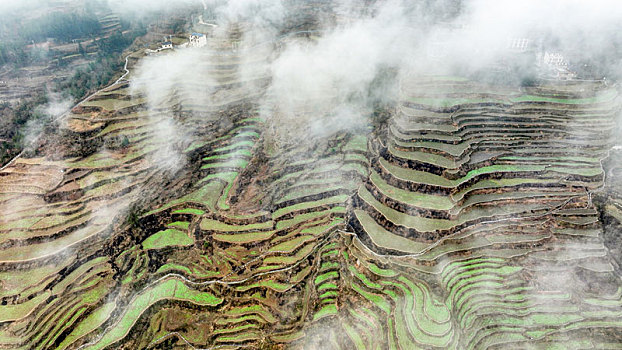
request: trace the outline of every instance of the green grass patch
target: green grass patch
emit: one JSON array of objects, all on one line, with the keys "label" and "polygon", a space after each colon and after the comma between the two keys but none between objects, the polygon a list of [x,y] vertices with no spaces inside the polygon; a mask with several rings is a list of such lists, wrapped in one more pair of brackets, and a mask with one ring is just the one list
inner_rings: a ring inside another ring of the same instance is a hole
[{"label": "green grass patch", "polygon": [[236,287],[235,290],[237,291],[244,292],[254,288],[267,288],[275,291],[281,293],[286,291],[290,289],[294,285],[290,284],[287,284],[272,280],[262,280],[262,281],[248,285]]},{"label": "green grass patch", "polygon": [[77,340],[99,328],[110,316],[116,305],[114,302],[110,302],[105,304],[92,312],[74,328],[72,332],[59,344],[58,349],[61,350],[66,348],[73,344]]},{"label": "green grass patch", "polygon": [[189,228],[190,223],[189,222],[181,221],[176,221],[178,222],[173,222],[167,225],[168,228],[171,228],[183,230],[188,230]]},{"label": "green grass patch", "polygon": [[303,202],[276,210],[272,215],[273,219],[296,211],[308,209],[322,206],[326,205],[343,204],[350,197],[347,195],[339,195],[335,196],[329,197],[314,201]]},{"label": "green grass patch", "polygon": [[339,278],[339,273],[336,271],[331,271],[317,276],[314,280],[315,285],[320,285],[325,282],[332,279],[336,279]]},{"label": "green grass patch", "polygon": [[294,250],[307,242],[314,240],[315,238],[314,236],[310,236],[301,236],[279,244],[269,249],[268,252],[290,253]]},{"label": "green grass patch", "polygon": [[388,231],[374,221],[365,211],[359,210],[355,210],[354,213],[373,243],[380,247],[393,250],[414,254],[420,253],[429,246],[429,244],[417,242],[394,234]]},{"label": "green grass patch", "polygon": [[250,306],[245,306],[235,307],[225,312],[224,315],[228,316],[232,316],[236,317],[248,315],[257,315],[261,317],[269,323],[274,323],[278,321],[276,317],[263,305],[254,305]]},{"label": "green grass patch", "polygon": [[221,160],[225,159],[226,160],[232,158],[247,157],[251,157],[252,155],[250,151],[245,149],[238,149],[233,152],[225,154],[220,155],[216,155],[205,157],[204,156],[203,161]]},{"label": "green grass patch", "polygon": [[354,151],[367,152],[367,137],[364,135],[354,135],[346,144],[343,148],[344,153],[345,152]]},{"label": "green grass patch", "polygon": [[444,157],[440,155],[425,152],[415,151],[403,151],[395,149],[393,145],[389,145],[388,149],[390,153],[398,157],[405,159],[426,163],[436,165],[443,168],[450,169],[455,169],[461,164],[466,161],[466,159],[458,162],[452,159]]},{"label": "green grass patch", "polygon": [[337,309],[335,304],[330,304],[323,306],[319,311],[314,314],[313,320],[316,321],[322,318],[333,315],[337,315],[338,313]]},{"label": "green grass patch", "polygon": [[165,229],[167,230],[160,231],[150,236],[142,242],[143,248],[148,250],[151,249],[160,249],[171,246],[189,246],[194,244],[194,239],[190,237],[184,232],[180,231],[176,229]]},{"label": "green grass patch", "polygon": [[268,221],[260,223],[249,224],[243,225],[232,225],[228,224],[215,220],[205,218],[201,220],[200,226],[201,230],[211,231],[228,232],[258,231],[269,230],[273,228],[273,221]]},{"label": "green grass patch", "polygon": [[185,209],[181,209],[173,211],[172,214],[189,214],[193,215],[200,216],[205,214],[205,211],[199,209],[189,208],[183,208]]},{"label": "green grass patch", "polygon": [[376,171],[372,171],[370,175],[370,179],[373,185],[380,190],[381,193],[390,198],[392,198],[400,202],[410,205],[422,208],[441,210],[450,210],[454,205],[449,196],[443,196],[431,195],[419,192],[413,192],[394,187],[385,182]]},{"label": "green grass patch", "polygon": [[383,296],[365,291],[359,286],[355,283],[351,283],[352,289],[358,293],[363,297],[379,308],[380,310],[384,311],[387,315],[391,315],[391,305]]},{"label": "green grass patch", "polygon": [[212,163],[204,165],[200,168],[203,170],[205,169],[218,168],[244,168],[248,165],[249,161],[246,159],[240,158],[236,158],[238,159],[231,159],[227,161],[223,162]]},{"label": "green grass patch", "polygon": [[269,239],[274,235],[275,231],[261,231],[245,233],[229,234],[218,234],[214,233],[212,236],[214,240],[230,243],[239,244],[244,244],[263,241]]},{"label": "green grass patch", "polygon": [[291,219],[279,221],[277,222],[276,229],[279,230],[294,226],[301,223],[315,219],[318,219],[324,216],[331,214],[345,214],[345,207],[334,207],[329,210],[313,212],[298,215]]},{"label": "green grass patch", "polygon": [[216,306],[222,303],[223,299],[217,297],[207,292],[202,292],[190,289],[181,281],[174,279],[168,279],[146,289],[133,298],[118,321],[95,343],[87,347],[87,349],[103,349],[108,347],[122,339],[128,334],[135,323],[140,317],[145,310],[155,303],[161,300],[172,299],[189,301],[195,304],[209,306]]},{"label": "green grass patch", "polygon": [[510,101],[515,102],[545,102],[567,104],[591,104],[605,102],[611,100],[617,96],[617,91],[614,89],[610,89],[603,93],[597,94],[596,96],[587,98],[567,99],[542,96],[528,95],[519,96],[519,97],[510,98]]},{"label": "green grass patch", "polygon": [[268,257],[264,259],[264,264],[278,264],[289,265],[294,264],[300,261],[310,254],[315,248],[316,244],[312,242],[301,248],[295,255],[287,256],[274,256]]}]

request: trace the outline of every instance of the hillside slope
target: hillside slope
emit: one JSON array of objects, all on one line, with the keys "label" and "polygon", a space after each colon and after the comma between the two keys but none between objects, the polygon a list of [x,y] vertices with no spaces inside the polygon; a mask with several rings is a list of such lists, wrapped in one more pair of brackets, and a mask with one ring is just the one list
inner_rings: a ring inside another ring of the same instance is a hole
[{"label": "hillside slope", "polygon": [[[622,341],[622,280],[604,228],[603,214],[594,199],[613,201],[604,188],[620,99],[617,91],[598,82],[557,83],[526,89],[492,86],[455,77],[414,77],[401,81],[399,98],[385,123],[324,136],[296,135],[300,142],[277,144],[258,99],[269,98],[267,62],[276,43],[259,42],[247,52],[233,45],[247,28],[233,25],[221,36],[211,36],[207,47],[197,51],[199,64],[187,68],[210,78],[190,86],[172,83],[168,94],[155,101],[149,98],[149,86],[168,83],[166,73],[147,81],[136,71],[144,57],[136,52],[130,59],[129,76],[97,94],[64,117],[62,131],[45,139],[36,157],[20,157],[0,174],[0,349],[232,348],[441,349],[547,348],[617,348]],[[611,214],[606,225],[614,225],[617,215]]]}]

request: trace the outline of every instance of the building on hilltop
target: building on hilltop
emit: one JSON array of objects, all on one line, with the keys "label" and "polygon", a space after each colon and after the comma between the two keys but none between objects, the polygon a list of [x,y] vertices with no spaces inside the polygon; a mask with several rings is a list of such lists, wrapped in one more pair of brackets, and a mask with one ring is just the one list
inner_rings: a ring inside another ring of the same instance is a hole
[{"label": "building on hilltop", "polygon": [[189,39],[189,46],[192,47],[202,47],[206,45],[207,45],[207,39],[205,34],[199,33],[191,33]]},{"label": "building on hilltop", "polygon": [[565,59],[563,55],[563,54],[556,52],[545,52],[543,56],[542,55],[542,60],[544,64],[553,66],[558,67],[568,67],[568,63]]},{"label": "building on hilltop", "polygon": [[507,45],[510,50],[517,52],[525,52],[531,49],[531,40],[528,38],[510,38]]},{"label": "building on hilltop", "polygon": [[156,54],[166,50],[173,50],[174,46],[172,40],[172,36],[167,37],[164,37],[164,41],[160,43],[158,48],[154,50],[152,49],[146,49],[145,52],[147,55]]},{"label": "building on hilltop", "polygon": [[576,78],[576,73],[569,69],[569,64],[567,60],[562,53],[558,52],[552,52],[544,51],[544,53],[539,53],[537,59],[541,74],[555,79],[562,80],[570,80]]}]

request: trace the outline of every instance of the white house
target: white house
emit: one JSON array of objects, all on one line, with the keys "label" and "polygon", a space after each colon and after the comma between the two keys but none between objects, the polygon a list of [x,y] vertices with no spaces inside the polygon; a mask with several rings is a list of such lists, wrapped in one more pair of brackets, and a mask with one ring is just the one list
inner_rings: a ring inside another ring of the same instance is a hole
[{"label": "white house", "polygon": [[543,56],[543,63],[550,66],[559,67],[566,67],[569,65],[568,64],[564,57],[561,53],[553,52],[545,52]]},{"label": "white house", "polygon": [[531,42],[530,39],[526,38],[509,38],[508,41],[508,48],[513,51],[522,52],[529,50]]},{"label": "white house", "polygon": [[166,41],[161,44],[160,50],[173,49],[173,43],[170,41]]},{"label": "white house", "polygon": [[207,45],[207,38],[205,34],[199,33],[191,33],[189,39],[189,46],[192,47],[203,47],[203,46]]},{"label": "white house", "polygon": [[556,52],[549,52],[545,51],[544,54],[539,54],[540,67],[544,70],[545,74],[547,74],[552,77],[561,80],[570,80],[576,78],[576,73],[571,71],[568,67],[569,66],[568,62],[562,53]]}]

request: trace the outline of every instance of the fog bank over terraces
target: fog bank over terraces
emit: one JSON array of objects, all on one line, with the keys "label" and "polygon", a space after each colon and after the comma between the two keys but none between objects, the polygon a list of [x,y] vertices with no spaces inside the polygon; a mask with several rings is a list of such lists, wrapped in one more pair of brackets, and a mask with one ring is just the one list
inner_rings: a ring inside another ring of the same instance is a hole
[{"label": "fog bank over terraces", "polygon": [[[302,6],[305,2],[207,1],[219,27],[214,30],[214,35],[227,24],[240,21],[253,24],[253,30],[243,34],[239,41],[241,59],[251,59],[257,49],[265,49],[266,43],[281,37],[285,41],[272,52],[270,59],[270,82],[265,99],[260,102],[279,128],[285,128],[283,134],[291,135],[290,128],[310,124],[312,134],[358,127],[365,124],[376,105],[396,100],[398,82],[408,76],[436,74],[441,75],[462,74],[486,79],[495,84],[519,87],[533,82],[545,68],[542,56],[549,53],[563,56],[581,78],[589,79],[606,77],[611,81],[617,79],[621,68],[619,47],[622,40],[619,33],[620,6],[613,1],[603,0],[593,4],[580,1],[482,1],[408,2],[389,0],[362,5],[357,2],[339,1],[332,4],[332,12],[318,17],[312,25],[287,32],[287,23],[295,21],[299,14],[287,8],[292,4]],[[173,66],[182,67],[187,65],[185,53],[176,55],[179,64]],[[179,81],[192,85],[194,79],[202,79],[199,73]],[[314,40],[297,40],[295,36],[311,36]],[[155,75],[158,65],[151,65]],[[313,120],[302,120],[309,115]]]},{"label": "fog bank over terraces", "polygon": [[[38,122],[27,123],[29,147],[0,170],[0,349],[556,349],[615,349],[622,345],[622,200],[620,126],[622,99],[620,92],[622,8],[616,1],[368,0],[363,1],[243,0],[107,0],[123,21],[142,21],[153,13],[156,19],[121,56],[125,64],[107,86],[76,103],[51,90]],[[79,1],[32,1],[19,4],[0,0],[0,15],[71,6]]]}]

